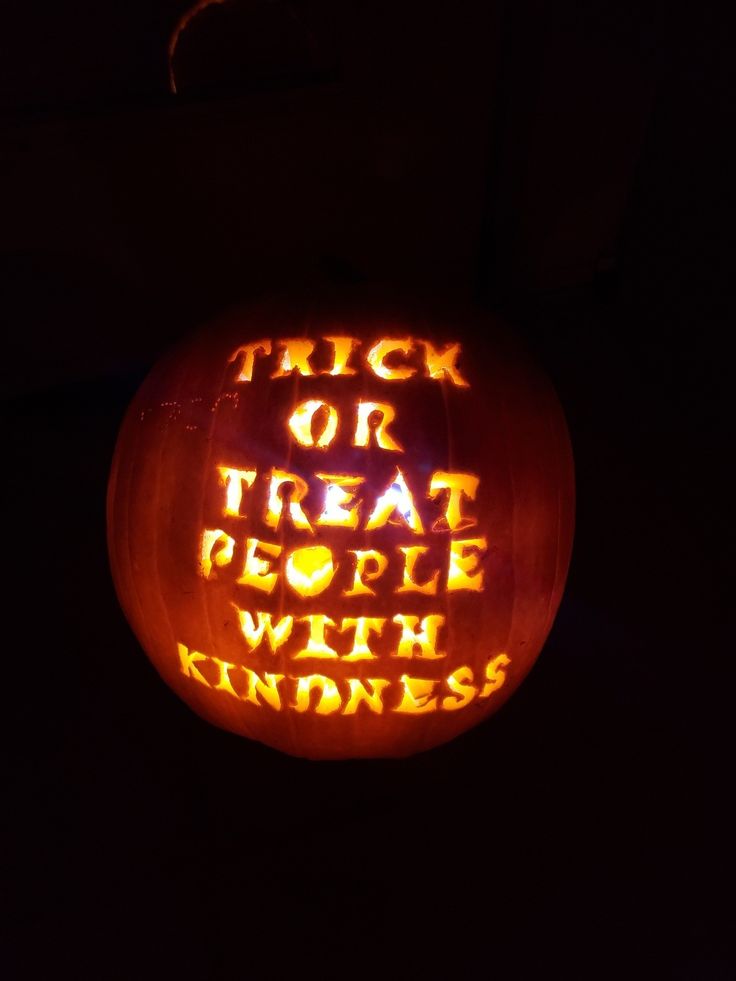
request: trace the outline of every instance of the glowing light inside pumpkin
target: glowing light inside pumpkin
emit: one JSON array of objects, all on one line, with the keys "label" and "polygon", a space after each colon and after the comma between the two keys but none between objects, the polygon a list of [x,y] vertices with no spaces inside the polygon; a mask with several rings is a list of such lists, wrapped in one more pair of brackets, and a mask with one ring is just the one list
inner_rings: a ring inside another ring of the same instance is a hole
[{"label": "glowing light inside pumpkin", "polygon": [[385,679],[369,679],[363,680],[351,678],[347,680],[349,688],[349,696],[343,712],[344,715],[352,715],[356,713],[359,707],[363,705],[371,712],[378,714],[383,713],[383,692],[390,682]]},{"label": "glowing light inside pumpkin", "polygon": [[439,629],[445,625],[445,617],[439,614],[426,616],[420,621],[418,616],[398,614],[393,617],[393,622],[402,627],[402,633],[395,656],[408,658],[416,656],[426,659],[437,659],[445,657],[446,653],[442,651],[437,651],[437,640]]},{"label": "glowing light inside pumpkin", "polygon": [[[228,363],[232,363],[239,364],[239,369],[235,380],[238,382],[251,382],[255,365],[255,360],[258,355],[267,356],[271,354],[272,349],[271,340],[261,340],[237,348],[230,357]],[[216,0],[216,2],[224,2],[224,0]]]},{"label": "glowing light inside pumpkin", "polygon": [[342,700],[336,684],[333,680],[323,675],[312,675],[304,677],[297,678],[295,708],[297,712],[306,712],[310,707],[311,692],[316,688],[321,694],[314,708],[315,713],[323,715],[331,714],[339,710]]},{"label": "glowing light inside pumpkin", "polygon": [[240,511],[244,488],[250,488],[255,480],[256,470],[240,470],[227,467],[217,467],[226,489],[226,502],[224,512],[225,516],[242,516]]},{"label": "glowing light inside pumpkin", "polygon": [[[485,700],[504,685],[510,658],[504,652],[488,660],[481,679],[476,680],[473,670],[469,665],[462,665],[443,678],[420,678],[404,673],[395,681],[385,678],[346,678],[338,681],[321,674],[289,675],[266,672],[261,674],[245,666],[232,664],[188,648],[179,642],[177,646],[181,673],[193,682],[259,707],[267,706],[276,711],[293,708],[300,712],[315,711],[319,714],[356,714],[359,709],[377,714],[387,711],[404,714],[422,714],[439,711],[455,711],[477,701]],[[312,691],[317,693],[316,705],[312,706]],[[323,630],[330,618],[324,618]],[[291,702],[288,693],[293,693]]]},{"label": "glowing light inside pumpkin", "polygon": [[464,589],[479,592],[483,590],[483,571],[478,569],[481,553],[487,551],[487,541],[485,537],[460,541],[456,540],[450,542],[449,568],[448,572],[447,589],[454,590]]},{"label": "glowing light inside pumpkin", "polygon": [[479,694],[479,698],[487,698],[504,684],[506,675],[503,669],[512,662],[506,653],[501,653],[489,661],[485,672],[486,682],[481,690]]},{"label": "glowing light inside pumpkin", "polygon": [[[316,477],[327,484],[325,495],[324,509],[317,519],[317,524],[323,526],[345,527],[354,529],[358,526],[360,503],[352,503],[356,495],[356,490],[366,479],[362,476],[317,473]],[[350,508],[345,508],[345,504],[352,504]]]},{"label": "glowing light inside pumpkin", "polygon": [[187,677],[209,688],[210,684],[197,667],[197,663],[203,662],[207,663],[212,660],[206,655],[195,650],[190,650],[183,644],[178,641],[177,648],[181,672]]},{"label": "glowing light inside pumpkin", "polygon": [[324,591],[329,585],[335,572],[331,550],[325,546],[319,545],[297,549],[289,555],[285,568],[286,579],[290,585],[299,595],[307,597],[315,596]]},{"label": "glowing light inside pumpkin", "polygon": [[302,659],[307,658],[334,659],[338,657],[336,650],[327,644],[325,638],[325,630],[326,626],[335,627],[335,621],[325,614],[310,614],[299,619],[310,627],[306,646],[294,655],[294,659]]},{"label": "glowing light inside pumpkin", "polygon": [[441,706],[444,711],[454,711],[464,707],[472,702],[477,693],[477,688],[472,684],[473,678],[473,672],[468,666],[462,666],[446,677],[446,684],[452,694],[443,698]]},{"label": "glowing light inside pumpkin", "polygon": [[265,636],[272,652],[275,653],[290,637],[292,632],[294,619],[291,615],[283,616],[275,625],[272,621],[272,614],[265,612],[257,612],[255,621],[250,611],[241,610],[236,607],[241,630],[249,648],[253,650],[260,646]]},{"label": "glowing light inside pumpkin", "polygon": [[[288,499],[288,513],[295,527],[312,533],[313,530],[299,502],[305,497],[309,489],[307,483],[298,475],[274,468],[271,472],[268,497],[268,503],[264,519],[265,523],[273,529],[277,529]],[[286,485],[284,495],[279,492]]]},{"label": "glowing light inside pumpkin", "polygon": [[479,478],[469,473],[439,471],[432,474],[428,496],[432,499],[447,491],[447,501],[444,515],[438,519],[433,526],[433,530],[441,530],[448,529],[452,531],[461,530],[476,524],[476,519],[465,516],[462,512],[462,501],[464,497],[474,501],[478,490]]},{"label": "glowing light inside pumpkin", "polygon": [[[396,475],[384,494],[379,497],[365,527],[366,531],[375,529],[384,526],[394,513],[398,514],[415,534],[421,535],[424,531],[421,519],[415,507],[413,497],[407,486],[405,479],[401,471],[397,468]],[[400,522],[391,521],[395,524]]]},{"label": "glowing light inside pumpkin", "polygon": [[[490,695],[504,683],[509,657],[505,653],[489,659],[483,677],[478,679],[469,665],[461,665],[441,678],[424,678],[405,673],[396,678],[332,678],[320,673],[294,676],[264,672],[192,651],[179,644],[180,671],[193,681],[255,706],[323,715],[368,713],[379,714],[387,710],[406,715],[453,712]],[[398,612],[388,616],[342,616],[338,621],[325,610],[299,616],[244,609],[233,603],[249,656],[279,656],[282,663],[316,660],[346,664],[388,657],[427,663],[447,658],[443,636],[446,614]],[[237,584],[270,595],[282,573],[291,589],[302,598],[316,597],[328,589],[340,567],[354,555],[351,586],[341,588],[341,597],[377,596],[377,583],[389,568],[390,555],[373,548],[345,549],[335,562],[334,543],[283,549],[282,545],[250,537],[245,539],[245,560]],[[265,486],[264,525],[277,531],[286,518],[296,531],[310,534],[330,528],[356,531],[361,523],[365,475],[314,471],[314,478],[325,485],[319,508],[303,509],[310,488],[302,475],[273,467],[260,476]],[[392,559],[401,561],[400,580],[391,592],[436,597],[441,589],[480,592],[484,587],[481,559],[488,547],[486,536],[469,539],[441,538],[447,559],[439,566],[429,544],[395,545]],[[258,359],[273,354],[271,380],[295,375],[355,375],[357,370],[347,365],[360,344],[352,337],[334,336],[322,339],[331,345],[332,356],[326,367],[314,340],[302,339],[257,342],[239,347],[230,360],[237,365],[237,382],[251,381]],[[423,350],[427,376],[463,388],[468,384],[458,370],[459,344],[436,348],[428,342],[403,338],[378,340],[364,354],[366,368],[385,381],[397,381],[417,375],[414,356]],[[443,513],[431,524],[431,533],[454,533],[478,523],[465,509],[478,497],[479,477],[469,472],[436,470],[430,475],[424,500],[441,504]],[[369,532],[389,525],[406,528],[418,537],[426,530],[403,471],[397,467],[394,476],[376,498],[362,530]],[[320,398],[310,398],[293,407],[287,421],[288,431],[302,448],[325,450],[340,437],[341,416],[336,406]],[[389,430],[396,418],[395,406],[385,401],[356,401],[351,447],[403,453],[404,449]],[[257,484],[258,470],[221,465],[216,468],[224,494],[221,513],[229,519],[245,518],[244,497]],[[203,577],[209,578],[232,561],[237,543],[224,529],[207,529],[202,533],[200,563]]]},{"label": "glowing light inside pumpkin", "polygon": [[234,553],[235,541],[221,529],[205,530],[202,537],[200,553],[200,567],[205,578],[211,577],[213,563],[218,566],[223,566],[230,563]]},{"label": "glowing light inside pumpkin", "polygon": [[246,555],[243,572],[236,582],[270,594],[274,589],[279,574],[271,571],[272,565],[270,559],[265,559],[255,554],[259,550],[274,558],[281,554],[282,548],[278,545],[262,541],[256,538],[248,538],[246,542]]},{"label": "glowing light inside pumpkin", "polygon": [[279,684],[284,678],[283,674],[264,673],[262,677],[254,671],[244,668],[248,684],[245,700],[259,707],[264,703],[273,709],[279,711],[282,706]]},{"label": "glowing light inside pumpkin", "polygon": [[277,368],[271,375],[272,379],[282,378],[295,372],[304,376],[312,376],[314,372],[308,360],[314,350],[315,344],[312,340],[298,339],[280,340],[281,355]]},{"label": "glowing light inside pumpkin", "polygon": [[382,338],[367,346],[357,339],[346,336],[325,336],[320,339],[320,344],[310,339],[298,338],[257,341],[237,347],[228,360],[240,366],[234,381],[246,383],[252,380],[257,358],[270,356],[275,349],[272,379],[282,379],[294,373],[308,377],[316,375],[339,376],[353,376],[359,373],[356,368],[348,365],[349,358],[380,379],[393,382],[420,377],[461,388],[470,388],[469,384],[457,366],[462,350],[460,343],[452,343],[439,348],[429,341],[411,338]]},{"label": "glowing light inside pumpkin", "polygon": [[378,579],[385,571],[388,565],[388,558],[382,553],[374,549],[354,550],[353,553],[356,557],[356,565],[352,588],[343,591],[343,596],[369,595],[376,596],[375,591],[367,583]]},{"label": "glowing light inside pumpkin", "polygon": [[328,336],[323,339],[334,346],[333,366],[329,371],[330,375],[337,376],[339,375],[348,376],[357,374],[356,370],[348,367],[347,362],[352,352],[357,346],[359,342],[354,338],[343,336]]},{"label": "glowing light inside pumpkin", "polygon": [[370,659],[374,659],[378,656],[368,646],[369,633],[373,632],[380,635],[386,620],[385,618],[369,617],[362,616],[355,618],[342,618],[342,631],[351,627],[355,628],[353,646],[350,652],[343,657],[343,661],[354,661]]},{"label": "glowing light inside pumpkin", "polygon": [[[357,423],[353,443],[354,447],[368,447],[372,430],[375,443],[381,449],[397,452],[404,452],[403,447],[387,431],[389,424],[395,419],[396,413],[395,409],[390,403],[380,402],[360,401],[358,405]],[[374,423],[372,428],[370,422]]]},{"label": "glowing light inside pumpkin", "polygon": [[385,380],[395,381],[408,379],[416,373],[416,368],[403,365],[387,366],[385,362],[390,357],[395,356],[397,352],[405,356],[409,354],[413,347],[412,338],[402,339],[381,339],[367,353],[366,360],[376,375]]},{"label": "glowing light inside pumpkin", "polygon": [[[325,448],[333,441],[337,430],[338,422],[338,414],[336,408],[321,400],[307,400],[299,405],[293,412],[288,421],[290,431],[302,446]],[[315,440],[313,433],[315,426],[315,418],[318,413],[325,418],[320,433]]]},{"label": "glowing light inside pumpkin", "polygon": [[[268,482],[266,507],[262,519],[270,528],[277,529],[285,511],[296,528],[313,533],[312,525],[301,503],[309,493],[308,484],[299,474],[273,468],[261,477]],[[479,482],[478,477],[470,473],[437,471],[431,475],[427,499],[445,498],[444,513],[432,525],[432,531],[459,531],[476,524],[477,520],[463,512],[463,500],[475,500]],[[326,484],[323,510],[312,519],[317,525],[357,528],[361,502],[354,500],[366,478],[359,474],[331,474],[318,472],[313,476]],[[364,529],[370,530],[387,524],[406,524],[417,534],[423,534],[423,524],[414,503],[414,497],[401,470],[399,468],[384,492],[378,498]],[[245,490],[251,488],[258,477],[258,471],[240,469],[222,465],[217,467],[221,482],[225,487],[224,515],[230,517],[245,517],[242,502]],[[403,521],[390,520],[395,512]]]},{"label": "glowing light inside pumpkin", "polygon": [[415,577],[415,566],[420,557],[429,551],[428,546],[402,546],[398,549],[405,555],[405,563],[402,584],[398,587],[397,592],[416,592],[428,595],[436,595],[439,579],[439,570],[424,583],[418,583]]},{"label": "glowing light inside pumpkin", "polygon": [[439,351],[429,342],[425,340],[421,342],[424,347],[427,372],[430,378],[441,380],[448,380],[459,387],[468,388],[469,384],[462,376],[457,367],[457,361],[461,352],[461,346],[457,343],[451,344]]},{"label": "glowing light inside pumpkin", "polygon": [[396,711],[401,713],[414,714],[421,714],[436,711],[438,706],[438,699],[434,693],[438,683],[433,679],[426,679],[414,678],[404,674],[400,680],[403,686],[402,699]]},{"label": "glowing light inside pumpkin", "polygon": [[212,656],[212,661],[216,666],[219,672],[219,676],[217,682],[214,686],[215,690],[222,691],[235,696],[235,698],[240,696],[233,686],[230,676],[230,669],[235,669],[237,665],[224,661]]}]

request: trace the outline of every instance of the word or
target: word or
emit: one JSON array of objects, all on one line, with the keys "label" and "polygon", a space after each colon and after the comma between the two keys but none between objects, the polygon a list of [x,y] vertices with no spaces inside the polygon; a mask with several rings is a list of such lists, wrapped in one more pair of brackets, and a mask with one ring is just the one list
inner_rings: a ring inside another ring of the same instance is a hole
[{"label": "word or", "polygon": [[395,681],[384,678],[357,678],[333,679],[320,674],[293,676],[265,672],[261,674],[241,665],[235,665],[190,649],[182,643],[177,643],[180,671],[192,681],[258,707],[268,706],[275,711],[291,710],[301,713],[310,711],[320,715],[355,715],[363,705],[365,711],[380,715],[385,711],[416,715],[439,711],[455,711],[488,697],[503,686],[506,676],[504,669],[511,659],[503,652],[489,660],[481,677],[476,681],[473,670],[463,665],[442,679],[424,679],[403,674]]},{"label": "word or", "polygon": [[[325,449],[332,443],[337,432],[339,421],[339,410],[331,403],[318,399],[310,399],[297,405],[288,421],[289,431],[302,446]],[[359,448],[366,448],[372,443],[381,449],[404,453],[403,447],[387,429],[396,417],[396,410],[390,403],[359,400],[356,404],[354,433],[352,445]]]}]

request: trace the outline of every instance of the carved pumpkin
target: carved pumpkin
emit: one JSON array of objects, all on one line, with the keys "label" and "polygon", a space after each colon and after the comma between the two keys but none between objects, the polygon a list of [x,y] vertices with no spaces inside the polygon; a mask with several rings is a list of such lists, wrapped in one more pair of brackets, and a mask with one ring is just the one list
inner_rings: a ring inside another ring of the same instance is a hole
[{"label": "carved pumpkin", "polygon": [[162,677],[197,713],[217,725],[300,757],[333,758],[407,755],[447,741],[492,714],[521,682],[544,644],[562,595],[573,534],[574,490],[572,460],[564,417],[550,384],[505,335],[484,321],[427,320],[313,307],[306,316],[266,302],[231,316],[183,344],[150,373],[126,415],[115,452],[108,494],[108,533],[112,570],[120,602],[138,638]]}]

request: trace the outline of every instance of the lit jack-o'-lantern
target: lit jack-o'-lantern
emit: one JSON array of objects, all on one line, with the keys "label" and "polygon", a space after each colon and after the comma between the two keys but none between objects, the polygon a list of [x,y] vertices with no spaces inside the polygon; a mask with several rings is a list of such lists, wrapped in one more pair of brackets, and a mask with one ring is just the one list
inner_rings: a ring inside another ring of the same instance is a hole
[{"label": "lit jack-o'-lantern", "polygon": [[112,569],[121,604],[140,641],[165,681],[200,715],[218,725],[297,756],[333,758],[406,755],[444,742],[492,714],[525,677],[547,636],[562,594],[572,543],[574,496],[572,460],[563,414],[549,382],[491,327],[366,314],[354,315],[313,308],[307,317],[264,304],[230,317],[186,343],[155,368],[134,399],[119,435],[109,486],[108,529]]}]

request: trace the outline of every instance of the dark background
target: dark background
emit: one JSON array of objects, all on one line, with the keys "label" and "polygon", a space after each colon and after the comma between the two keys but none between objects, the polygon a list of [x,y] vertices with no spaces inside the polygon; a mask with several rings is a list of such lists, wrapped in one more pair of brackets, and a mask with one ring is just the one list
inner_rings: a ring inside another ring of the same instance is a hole
[{"label": "dark background", "polygon": [[[5,976],[99,978],[324,976],[733,978],[729,789],[731,691],[721,675],[734,646],[726,633],[733,507],[724,478],[732,448],[726,310],[732,287],[733,171],[727,151],[733,125],[732,32],[707,5],[564,0],[474,4],[259,2],[212,9],[184,34],[176,55],[180,95],[168,93],[167,38],[186,5],[176,0],[59,4],[22,1],[3,7],[0,68],[0,291],[6,508],[5,719]],[[230,303],[296,283],[376,285],[474,302],[504,315],[552,375],[568,418],[578,470],[578,528],[568,588],[549,642],[530,677],[498,716],[448,746],[405,761],[316,764],[288,758],[205,725],[164,687],[136,643],[117,605],[107,566],[104,531],[105,483],[121,413],[150,366],[173,339]]]}]

